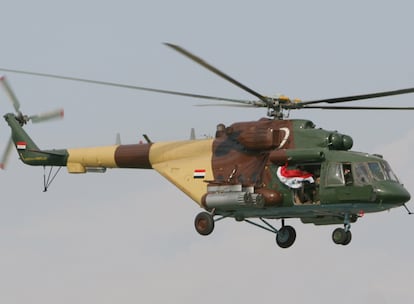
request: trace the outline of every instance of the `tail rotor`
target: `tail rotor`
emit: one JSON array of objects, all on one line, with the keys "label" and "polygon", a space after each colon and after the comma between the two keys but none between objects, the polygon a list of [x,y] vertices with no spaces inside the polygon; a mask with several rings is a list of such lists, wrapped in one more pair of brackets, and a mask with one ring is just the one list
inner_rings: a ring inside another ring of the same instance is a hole
[{"label": "tail rotor", "polygon": [[2,156],[1,160],[0,161],[0,169],[4,170],[7,163],[8,163],[8,159],[9,159],[14,145],[11,137],[10,137],[7,144]]},{"label": "tail rotor", "polygon": [[[21,105],[13,91],[5,76],[0,76],[0,84],[4,90],[7,94],[12,104],[15,111],[14,116],[21,126],[25,125],[30,121],[33,123],[37,123],[51,120],[63,118],[64,114],[64,109],[59,109],[35,115],[25,115],[21,112],[20,107]],[[0,169],[5,169],[7,163],[10,157],[14,144],[12,137],[10,137],[0,160]]]}]

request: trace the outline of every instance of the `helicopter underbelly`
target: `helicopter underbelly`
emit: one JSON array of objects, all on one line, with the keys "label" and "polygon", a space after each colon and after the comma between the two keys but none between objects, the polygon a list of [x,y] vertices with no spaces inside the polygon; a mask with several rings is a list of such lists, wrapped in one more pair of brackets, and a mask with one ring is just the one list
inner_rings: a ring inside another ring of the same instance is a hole
[{"label": "helicopter underbelly", "polygon": [[[315,223],[322,222],[319,224],[324,224],[322,220],[328,218],[337,219],[343,222],[343,216],[346,214],[353,214],[359,216],[361,216],[366,213],[374,213],[388,210],[397,206],[390,204],[357,203],[337,203],[339,204],[319,205],[307,205],[287,207],[276,207],[259,209],[257,208],[247,208],[230,211],[232,212],[216,210],[216,213],[241,219],[248,218],[254,218],[259,217],[269,219],[296,218],[301,218],[306,223]],[[331,222],[327,223],[325,224],[331,224]]]}]

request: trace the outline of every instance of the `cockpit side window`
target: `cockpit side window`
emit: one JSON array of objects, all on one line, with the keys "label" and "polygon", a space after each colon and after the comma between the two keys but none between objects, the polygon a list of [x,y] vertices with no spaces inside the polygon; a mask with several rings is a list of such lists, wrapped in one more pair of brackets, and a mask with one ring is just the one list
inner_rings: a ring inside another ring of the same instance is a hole
[{"label": "cockpit side window", "polygon": [[355,173],[355,182],[360,185],[364,185],[369,183],[371,179],[370,177],[369,170],[366,163],[356,163],[355,165],[354,163]]},{"label": "cockpit side window", "polygon": [[343,173],[346,185],[350,185],[353,184],[354,180],[352,172],[352,169],[351,164],[342,164],[343,168]]}]

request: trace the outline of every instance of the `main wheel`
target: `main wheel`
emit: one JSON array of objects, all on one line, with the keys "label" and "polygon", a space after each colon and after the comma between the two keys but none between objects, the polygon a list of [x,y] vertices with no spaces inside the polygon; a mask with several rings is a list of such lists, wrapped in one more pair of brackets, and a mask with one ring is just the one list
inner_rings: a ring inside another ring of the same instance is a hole
[{"label": "main wheel", "polygon": [[282,248],[287,248],[291,246],[292,246],[295,241],[296,237],[296,233],[295,229],[291,226],[284,226],[277,232],[276,237],[276,243]]},{"label": "main wheel", "polygon": [[333,231],[332,235],[332,239],[335,244],[344,244],[347,240],[347,232],[342,228],[337,228]]},{"label": "main wheel", "polygon": [[214,220],[211,214],[207,212],[200,212],[196,217],[194,222],[196,231],[200,234],[203,235],[209,235],[214,229]]}]

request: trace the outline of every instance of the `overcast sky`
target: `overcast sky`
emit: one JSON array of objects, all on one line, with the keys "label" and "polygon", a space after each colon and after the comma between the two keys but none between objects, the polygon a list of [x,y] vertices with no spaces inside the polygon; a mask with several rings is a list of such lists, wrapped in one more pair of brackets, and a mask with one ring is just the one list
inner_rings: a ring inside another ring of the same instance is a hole
[{"label": "overcast sky", "polygon": [[[2,195],[0,203],[0,303],[78,304],[135,303],[249,303],[256,302],[305,303],[407,303],[411,301],[414,267],[413,220],[402,208],[378,214],[367,215],[352,226],[353,240],[349,246],[337,246],[330,240],[334,226],[318,227],[295,220],[287,221],[297,229],[297,242],[288,250],[277,247],[272,234],[232,220],[219,221],[213,234],[207,237],[198,236],[193,227],[193,218],[201,209],[153,170],[111,170],[104,174],[70,175],[63,169],[47,193],[42,193],[43,169],[24,166],[14,153],[6,172],[0,172]],[[304,100],[414,87],[413,5],[411,1],[172,1],[101,1],[93,0],[51,1],[3,1],[0,10],[1,32],[0,67],[21,69],[202,94],[249,99],[249,95],[163,45],[165,41],[179,44],[264,95],[283,94]],[[154,141],[187,139],[193,126],[198,137],[213,135],[217,124],[260,119],[266,110],[193,106],[205,102],[188,98],[12,74],[6,74],[27,115],[62,107],[66,110],[64,121],[26,126],[27,130],[41,148],[65,148],[113,144],[119,131],[124,143],[137,143],[145,132]],[[393,112],[334,112],[309,110],[291,113],[291,118],[310,118],[317,126],[351,135],[354,140],[354,150],[383,154],[409,190],[414,193],[414,168],[411,155],[414,148],[413,113]],[[413,96],[377,99],[376,104],[412,106]],[[5,113],[13,110],[4,92],[0,92],[0,110]],[[10,131],[5,122],[0,128],[0,143],[6,144]]]}]

